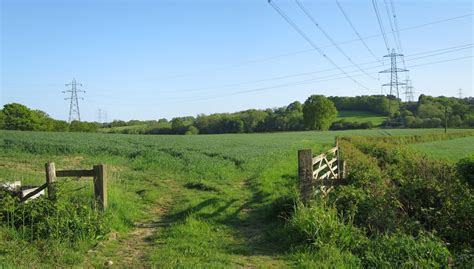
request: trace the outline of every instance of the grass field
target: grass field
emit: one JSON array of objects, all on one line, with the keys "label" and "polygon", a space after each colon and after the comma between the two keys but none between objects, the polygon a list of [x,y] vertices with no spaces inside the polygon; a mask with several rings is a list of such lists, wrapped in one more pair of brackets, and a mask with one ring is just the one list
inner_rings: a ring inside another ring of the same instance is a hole
[{"label": "grass field", "polygon": [[[285,221],[282,216],[296,194],[297,178],[297,149],[311,148],[317,153],[331,146],[336,136],[359,135],[375,136],[421,134],[443,131],[432,129],[412,130],[370,130],[327,132],[308,132],[183,136],[160,136],[0,131],[0,182],[20,180],[25,184],[42,184],[44,180],[44,162],[55,161],[57,169],[89,169],[93,164],[104,163],[109,166],[109,221],[112,231],[107,238],[96,243],[86,242],[66,248],[60,247],[41,251],[37,244],[21,243],[4,230],[0,230],[0,266],[30,267],[73,266],[100,267],[110,259],[117,267],[192,267],[198,264],[203,268],[228,267],[275,267],[300,266],[305,250],[293,248],[285,229]],[[92,185],[90,181],[71,181],[68,195],[92,196]],[[472,138],[437,142],[452,143],[448,150],[458,153],[457,148],[472,144]],[[426,143],[414,147],[442,157],[447,152],[432,150],[438,146]],[[316,264],[330,264],[330,257],[314,257]]]},{"label": "grass field", "polygon": [[382,124],[383,121],[386,120],[386,116],[384,116],[376,114],[370,112],[360,111],[339,111],[338,114],[337,120],[343,120],[347,122],[360,122],[358,123],[367,122],[371,122],[376,126]]},{"label": "grass field", "polygon": [[430,157],[440,159],[446,159],[455,161],[460,159],[464,157],[469,154],[474,154],[474,136],[468,137],[449,140],[415,144],[410,145],[410,147],[423,152],[427,153]]}]

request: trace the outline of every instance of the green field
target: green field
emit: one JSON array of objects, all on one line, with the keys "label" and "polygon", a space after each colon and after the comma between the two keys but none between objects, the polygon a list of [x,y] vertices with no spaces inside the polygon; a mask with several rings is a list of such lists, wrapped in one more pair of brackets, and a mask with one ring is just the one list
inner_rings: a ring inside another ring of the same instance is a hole
[{"label": "green field", "polygon": [[386,120],[386,116],[384,116],[376,114],[370,112],[360,111],[351,111],[345,110],[347,111],[338,111],[338,115],[337,120],[343,120],[347,122],[356,122],[360,123],[367,122],[371,122],[376,126],[382,124],[382,122]]},{"label": "green field", "polygon": [[469,136],[471,137],[460,138],[449,140],[415,144],[410,145],[411,148],[427,153],[430,157],[440,159],[446,159],[455,161],[460,159],[464,157],[469,154],[474,154],[474,136]]},{"label": "green field", "polygon": [[[25,184],[42,184],[44,180],[44,162],[55,161],[57,169],[89,169],[93,164],[104,163],[109,166],[109,208],[107,213],[112,231],[98,243],[87,240],[69,247],[62,241],[54,248],[44,248],[41,242],[30,244],[20,240],[8,230],[0,229],[0,266],[31,267],[68,267],[72,266],[99,267],[109,260],[119,267],[192,267],[198,264],[203,268],[226,267],[275,267],[302,266],[302,258],[307,252],[303,249],[294,248],[286,229],[284,215],[297,193],[297,149],[311,148],[317,153],[332,146],[336,136],[358,135],[373,136],[419,134],[444,131],[432,129],[401,130],[370,130],[327,132],[308,132],[184,136],[163,136],[0,131],[0,182],[20,180]],[[434,142],[441,144],[450,143],[449,150],[453,152],[452,156],[459,156],[460,152],[472,152],[473,139],[469,137],[450,141]],[[92,196],[91,181],[70,181],[65,195]],[[445,156],[446,151],[432,149],[438,146],[426,143],[413,146],[434,155]],[[315,264],[331,265],[331,256],[313,257]]]}]

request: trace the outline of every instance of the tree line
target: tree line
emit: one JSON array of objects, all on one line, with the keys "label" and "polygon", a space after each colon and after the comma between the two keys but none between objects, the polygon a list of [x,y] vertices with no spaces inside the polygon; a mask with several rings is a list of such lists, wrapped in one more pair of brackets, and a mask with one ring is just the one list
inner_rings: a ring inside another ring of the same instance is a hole
[{"label": "tree line", "polygon": [[68,131],[77,132],[95,132],[100,128],[100,124],[92,122],[87,122],[73,121],[69,123],[65,121],[53,119],[46,113],[40,110],[33,110],[21,104],[15,103],[7,104],[0,111],[0,129],[30,131],[51,131],[64,132]]},{"label": "tree line", "polygon": [[208,134],[231,133],[275,132],[284,131],[321,130],[367,129],[376,127],[371,121],[351,122],[342,119],[336,120],[338,111],[363,111],[390,118],[381,125],[395,128],[437,128],[444,127],[446,123],[451,128],[474,128],[474,98],[435,97],[420,95],[418,102],[404,102],[393,96],[385,96],[381,95],[346,97],[312,95],[303,103],[296,101],[282,107],[262,110],[253,109],[232,113],[219,113],[208,115],[201,114],[197,116],[177,117],[170,120],[164,119],[143,121],[137,120],[126,121],[116,120],[109,123],[101,124],[93,122],[82,122],[74,121],[70,123],[53,119],[43,111],[29,109],[25,106],[20,104],[6,104],[0,112],[0,128],[14,130],[64,131],[96,132],[102,127],[110,132],[148,134]]}]

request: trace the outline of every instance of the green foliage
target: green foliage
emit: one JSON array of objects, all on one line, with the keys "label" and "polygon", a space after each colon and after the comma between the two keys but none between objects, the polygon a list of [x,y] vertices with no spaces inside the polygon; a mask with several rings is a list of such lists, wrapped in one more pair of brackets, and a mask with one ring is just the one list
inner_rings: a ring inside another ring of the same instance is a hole
[{"label": "green foliage", "polygon": [[360,122],[362,123],[356,122],[347,122],[344,120],[338,120],[340,121],[333,122],[330,128],[332,130],[342,130],[361,129],[370,129],[374,127],[373,123],[369,121],[370,122]]},{"label": "green foliage", "polygon": [[0,129],[5,129],[5,114],[4,114],[2,109],[0,109]]},{"label": "green foliage", "polygon": [[302,204],[298,204],[298,206],[289,222],[290,228],[294,230],[296,234],[312,245],[317,249],[323,248],[327,246],[335,246],[341,250],[348,250],[352,249],[364,240],[363,234],[355,227],[340,220],[336,208],[327,207],[323,202],[315,202],[309,206],[303,206]]},{"label": "green foliage", "polygon": [[69,130],[72,132],[97,132],[97,131],[99,128],[99,124],[94,122],[85,122],[77,121],[73,121],[70,123]]},{"label": "green foliage", "polygon": [[195,127],[193,126],[189,126],[185,134],[186,135],[195,135],[199,134],[199,130]]},{"label": "green foliage", "polygon": [[314,130],[328,130],[331,124],[337,116],[337,111],[334,103],[325,97],[321,95],[312,95],[305,101],[303,111],[304,122],[307,129]]},{"label": "green foliage", "polygon": [[[383,209],[390,207],[391,212],[404,212],[397,206],[392,206],[390,196],[399,194],[386,189],[404,178],[397,176],[397,182],[388,180],[384,169],[389,166],[379,166],[379,156],[388,155],[387,162],[394,163],[401,161],[397,154],[391,154],[391,150],[379,149],[374,157],[353,146],[354,153],[361,161],[352,163],[362,169],[349,171],[353,183],[334,190],[334,199],[325,204],[300,215],[316,218],[320,211],[327,216],[316,226],[311,226],[311,221],[298,220],[307,230],[286,224],[291,221],[298,186],[296,150],[309,147],[320,153],[334,143],[335,136],[361,135],[390,137],[404,135],[435,133],[441,134],[443,130],[417,130],[395,129],[327,132],[293,132],[242,135],[238,134],[191,136],[148,136],[87,133],[67,133],[0,131],[0,181],[22,180],[25,184],[44,184],[44,172],[41,168],[46,161],[55,161],[58,169],[89,169],[93,163],[106,163],[109,167],[109,206],[105,220],[106,227],[114,231],[107,240],[99,242],[93,239],[77,240],[72,232],[69,237],[76,241],[61,242],[57,239],[39,239],[31,243],[23,238],[16,228],[0,227],[0,267],[103,267],[104,261],[113,260],[116,267],[192,267],[198,264],[204,267],[305,267],[348,268],[367,267],[364,257],[371,253],[381,253],[371,242],[381,236],[377,231],[384,220]],[[443,200],[453,204],[440,212],[448,212],[440,224],[447,229],[451,246],[469,229],[469,204],[464,193],[459,193],[463,203]],[[71,181],[67,182],[71,190],[86,187],[73,193],[64,192],[61,196],[67,208],[80,213],[64,212],[65,217],[81,220],[87,211],[77,208],[82,205],[89,210],[92,193],[91,180]],[[136,242],[132,231],[136,222],[155,225],[153,236],[144,245],[143,255],[150,257],[149,264],[128,264],[124,253],[134,253],[135,248],[127,251],[130,242]],[[469,257],[469,250],[462,246],[460,251],[451,250],[456,263],[461,262],[458,253],[463,253],[466,261]],[[317,248],[314,242],[339,242],[344,250],[334,244]],[[364,214],[370,217],[372,227],[369,232],[362,218]],[[411,232],[422,225],[410,220],[406,222]],[[371,213],[371,205],[378,205],[377,195],[384,205]],[[349,239],[346,234],[352,229],[361,238]],[[322,227],[330,232],[316,231],[315,227]],[[304,237],[309,234],[317,235],[317,239]],[[415,210],[417,216],[429,215],[430,209],[425,215]],[[347,240],[353,240],[355,246],[348,246]],[[329,236],[340,229],[343,234]],[[400,253],[405,247],[400,240]],[[419,235],[404,233],[417,239]],[[380,259],[372,263],[386,264]],[[88,233],[88,227],[78,229]],[[74,227],[82,227],[73,220]],[[343,154],[351,153],[345,147]],[[345,204],[352,208],[344,211]],[[407,220],[400,215],[400,222]],[[390,174],[397,175],[392,168]],[[422,198],[418,194],[416,203]],[[357,175],[363,175],[359,182]]]},{"label": "green foliage", "polygon": [[[377,114],[387,115],[389,106],[389,99],[385,96],[375,95],[373,96],[367,96],[345,97],[328,97],[334,104],[338,110],[364,111],[371,112]],[[398,110],[400,101],[401,100],[397,99],[392,101],[392,113]]]},{"label": "green foliage", "polygon": [[[92,209],[90,203],[75,197],[66,200],[52,201],[43,196],[25,203],[20,203],[18,199],[5,192],[0,195],[3,196],[0,200],[0,225],[16,230],[23,240],[34,242],[40,240],[47,240],[52,239],[66,242],[75,242],[81,240],[93,240],[101,237],[108,232],[106,221],[102,213]],[[62,195],[60,191],[57,194]]]},{"label": "green foliage", "polygon": [[449,250],[446,248],[445,243],[438,238],[430,234],[420,234],[416,237],[400,232],[396,232],[392,234],[385,234],[372,239],[364,251],[363,262],[365,268],[440,268],[447,265],[450,254]]},{"label": "green foliage", "polygon": [[4,115],[4,125],[5,129],[10,130],[34,130],[34,124],[33,120],[32,113],[26,106],[17,103],[5,104],[2,111]]},{"label": "green foliage", "polygon": [[[474,195],[472,191],[457,174],[454,165],[449,162],[428,160],[425,156],[395,145],[398,138],[401,143],[426,139],[442,138],[444,136],[428,136],[409,137],[372,138],[352,137],[349,143],[341,141],[344,151],[344,157],[350,160],[355,158],[364,164],[349,162],[349,185],[357,186],[365,175],[370,174],[368,167],[379,168],[380,179],[375,181],[365,181],[364,188],[370,191],[365,195],[349,196],[355,200],[345,198],[347,191],[335,192],[333,198],[340,209],[348,204],[347,200],[358,201],[352,204],[355,223],[361,227],[368,227],[368,231],[372,234],[387,232],[398,230],[410,234],[417,234],[425,232],[434,233],[445,242],[449,242],[451,250],[461,253],[473,244],[473,238],[467,235],[473,229],[474,217],[474,206],[472,202]],[[360,152],[369,155],[369,159],[361,158]],[[391,141],[391,144],[380,142],[382,140]],[[338,197],[343,197],[341,202]]]},{"label": "green foliage", "polygon": [[466,157],[460,160],[457,164],[457,170],[463,181],[467,183],[471,188],[474,188],[474,154],[471,155]]}]

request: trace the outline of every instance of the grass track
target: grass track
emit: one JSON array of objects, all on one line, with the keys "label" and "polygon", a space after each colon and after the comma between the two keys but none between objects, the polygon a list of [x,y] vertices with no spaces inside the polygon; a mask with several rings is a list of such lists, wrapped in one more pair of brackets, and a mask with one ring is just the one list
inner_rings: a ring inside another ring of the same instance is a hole
[{"label": "grass track", "polygon": [[[312,148],[316,153],[331,146],[335,137],[355,134],[372,136],[420,134],[443,131],[430,129],[402,130],[374,130],[327,132],[302,132],[263,134],[210,135],[190,136],[150,136],[66,133],[0,132],[0,182],[18,180],[31,184],[43,183],[43,164],[48,161],[55,161],[58,169],[79,168],[89,168],[94,164],[102,162],[110,165],[110,225],[115,232],[107,239],[94,246],[86,243],[62,252],[55,250],[41,257],[36,250],[37,245],[27,245],[21,254],[8,252],[20,244],[0,231],[0,249],[7,250],[0,258],[0,265],[14,265],[28,267],[33,263],[36,267],[65,266],[86,266],[101,267],[106,260],[111,260],[119,267],[153,266],[158,267],[192,267],[198,264],[204,268],[241,267],[283,267],[299,265],[298,255],[291,252],[282,217],[296,194],[297,174],[296,150],[303,148]],[[73,195],[91,196],[92,190],[90,182],[79,182],[71,181],[71,189],[81,186],[87,187]]]}]

